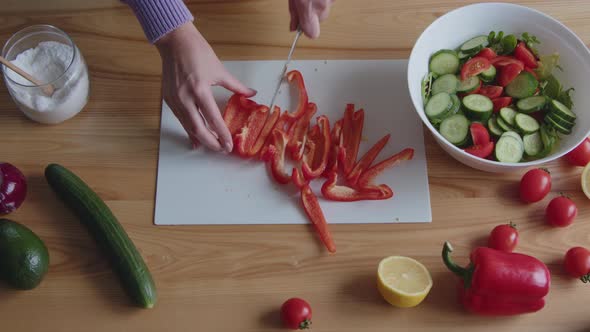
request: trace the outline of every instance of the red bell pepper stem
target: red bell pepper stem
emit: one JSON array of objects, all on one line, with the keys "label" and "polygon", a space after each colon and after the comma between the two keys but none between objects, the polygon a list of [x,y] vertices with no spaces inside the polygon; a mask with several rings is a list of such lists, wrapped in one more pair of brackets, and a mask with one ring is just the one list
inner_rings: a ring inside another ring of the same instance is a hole
[{"label": "red bell pepper stem", "polygon": [[288,138],[286,134],[282,130],[274,129],[272,135],[273,133],[273,144],[269,146],[269,149],[264,158],[270,162],[271,173],[273,177],[278,183],[282,184],[286,184],[290,182],[291,176],[285,172],[284,167],[285,155]]},{"label": "red bell pepper stem", "polygon": [[263,127],[256,141],[250,150],[250,156],[254,156],[258,154],[262,149],[264,145],[268,142],[270,137],[271,137],[271,133],[275,126],[279,118],[281,112],[279,107],[275,105],[275,107],[271,114],[267,117]]},{"label": "red bell pepper stem", "polygon": [[364,172],[368,169],[384,147],[387,143],[391,135],[387,134],[382,138],[365,153],[361,159],[357,162],[355,166],[352,170],[347,177],[347,182],[350,186],[354,187],[357,183],[360,176]]},{"label": "red bell pepper stem", "polygon": [[234,142],[235,140],[236,151],[238,155],[244,158],[249,158],[255,155],[259,151],[254,151],[254,147],[261,133],[265,126],[265,123],[268,117],[269,110],[267,106],[260,105],[252,111],[247,120],[246,123],[235,137]]},{"label": "red bell pepper stem", "polygon": [[379,186],[360,189],[356,189],[351,187],[339,185],[336,184],[338,179],[337,172],[331,172],[329,178],[323,185],[321,189],[322,194],[326,199],[334,201],[349,202],[365,200],[382,200],[390,198],[393,196],[392,190],[385,184]]},{"label": "red bell pepper stem", "polygon": [[325,116],[321,116],[317,118],[317,124],[314,129],[308,137],[315,146],[315,150],[312,158],[303,161],[302,165],[302,169],[304,177],[309,180],[319,177],[325,170],[327,165],[329,152],[330,152],[331,138],[329,119]]},{"label": "red bell pepper stem", "polygon": [[308,185],[305,185],[301,190],[301,202],[305,212],[309,219],[313,224],[322,241],[328,250],[328,251],[332,253],[336,252],[336,247],[329,230],[328,225],[316,196]]},{"label": "red bell pepper stem", "polygon": [[345,111],[342,129],[342,145],[346,150],[346,157],[342,164],[345,175],[350,173],[356,162],[357,157],[362,134],[364,119],[364,110],[361,109],[354,113],[354,104],[348,104]]},{"label": "red bell pepper stem", "polygon": [[298,70],[294,70],[287,73],[287,79],[289,83],[295,82],[297,85],[299,93],[298,100],[298,105],[297,110],[293,113],[288,115],[293,119],[298,119],[302,117],[306,111],[308,103],[308,95],[305,86],[303,76]]},{"label": "red bell pepper stem", "polygon": [[306,180],[303,176],[301,172],[298,168],[294,167],[292,170],[291,179],[292,181],[298,189],[302,189],[304,186],[308,185],[309,181]]},{"label": "red bell pepper stem", "polygon": [[405,160],[412,160],[415,151],[411,148],[406,148],[400,152],[377,164],[371,167],[362,173],[358,180],[357,185],[361,187],[367,187],[373,184],[374,179],[384,171],[387,169],[397,165]]},{"label": "red bell pepper stem", "polygon": [[317,111],[317,106],[313,103],[309,103],[306,111],[304,115],[299,118],[291,127],[288,133],[289,139],[288,146],[287,146],[291,154],[292,159],[296,161],[302,160],[303,152],[303,148],[302,148],[305,135],[307,134],[309,128],[309,124],[311,120]]}]

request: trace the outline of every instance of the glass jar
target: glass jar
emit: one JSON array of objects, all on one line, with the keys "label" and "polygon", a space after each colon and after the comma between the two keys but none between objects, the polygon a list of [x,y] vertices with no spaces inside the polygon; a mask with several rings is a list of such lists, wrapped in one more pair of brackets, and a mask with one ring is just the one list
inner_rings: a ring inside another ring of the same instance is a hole
[{"label": "glass jar", "polygon": [[[3,47],[2,53],[3,57],[12,62],[39,81],[42,85],[36,85],[26,80],[6,66],[2,65],[4,81],[12,98],[21,111],[32,120],[40,123],[53,124],[59,123],[69,119],[78,114],[87,104],[89,93],[89,79],[87,67],[82,55],[73,41],[65,32],[51,25],[33,25],[13,34]],[[53,93],[48,95],[48,84],[53,88]]]}]

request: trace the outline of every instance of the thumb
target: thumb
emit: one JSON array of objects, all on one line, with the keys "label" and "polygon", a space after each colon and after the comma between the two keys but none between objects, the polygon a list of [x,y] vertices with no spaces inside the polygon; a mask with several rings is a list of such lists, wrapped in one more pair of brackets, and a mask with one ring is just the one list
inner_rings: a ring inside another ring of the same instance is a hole
[{"label": "thumb", "polygon": [[219,84],[223,87],[235,93],[244,95],[247,97],[251,97],[253,96],[258,92],[255,90],[247,87],[232,75],[228,73],[226,74]]}]

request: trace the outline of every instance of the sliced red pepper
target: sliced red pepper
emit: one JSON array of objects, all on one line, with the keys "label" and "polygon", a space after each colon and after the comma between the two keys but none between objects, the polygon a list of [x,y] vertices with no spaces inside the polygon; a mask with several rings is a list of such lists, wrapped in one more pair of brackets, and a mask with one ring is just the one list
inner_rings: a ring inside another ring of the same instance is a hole
[{"label": "sliced red pepper", "polygon": [[524,42],[519,42],[514,51],[514,54],[515,58],[523,62],[525,66],[534,69],[538,67],[538,64],[536,59],[534,55],[527,47]]},{"label": "sliced red pepper", "polygon": [[308,185],[305,185],[301,190],[301,202],[306,214],[314,226],[317,232],[328,251],[332,253],[336,252],[336,247],[329,230],[328,225],[316,196]]},{"label": "sliced red pepper", "polygon": [[268,107],[260,104],[255,110],[251,112],[245,124],[240,131],[235,137],[234,142],[235,140],[236,151],[238,155],[244,158],[249,158],[255,155],[259,151],[254,151],[254,147],[265,125],[266,120],[268,117]]},{"label": "sliced red pepper", "polygon": [[[284,111],[279,117],[274,126],[273,129],[278,129],[288,134],[290,128],[293,123],[293,119],[289,115],[289,111]],[[271,131],[268,138],[264,144],[260,151],[261,160],[267,152],[270,145],[272,141],[273,136]]]},{"label": "sliced red pepper", "polygon": [[475,56],[478,57],[483,57],[489,60],[490,60],[496,57],[497,55],[495,51],[490,48],[484,48]]},{"label": "sliced red pepper", "polygon": [[348,175],[352,170],[356,162],[361,139],[364,121],[364,111],[362,108],[354,113],[354,104],[348,104],[346,108],[342,126],[341,139],[341,148],[343,148],[345,152],[344,156],[344,160],[341,160],[345,175]]},{"label": "sliced red pepper", "polygon": [[490,142],[490,136],[488,131],[485,126],[478,122],[473,122],[470,126],[470,132],[472,139],[474,145],[483,145],[489,142]]},{"label": "sliced red pepper", "polygon": [[387,185],[383,184],[382,185],[359,189],[347,186],[337,185],[337,178],[338,180],[337,172],[331,172],[328,179],[323,185],[321,189],[322,194],[326,199],[334,201],[349,202],[365,200],[382,200],[391,198],[393,196],[393,192]]},{"label": "sliced red pepper", "polygon": [[521,67],[518,65],[513,63],[505,66],[500,69],[499,70],[497,81],[499,85],[504,87],[506,86],[511,82],[521,73],[524,68],[525,67]]},{"label": "sliced red pepper", "polygon": [[486,85],[481,87],[478,93],[479,94],[483,95],[491,99],[500,97],[501,96],[503,91],[503,87],[499,86],[490,85]]},{"label": "sliced red pepper", "polygon": [[341,119],[336,121],[333,127],[331,133],[331,145],[327,164],[326,169],[323,175],[327,177],[331,171],[337,171],[338,167],[338,151],[341,139],[341,135],[342,125],[343,120]]},{"label": "sliced red pepper", "polygon": [[392,167],[397,165],[403,161],[412,159],[414,154],[414,149],[410,148],[406,148],[400,152],[390,157],[371,167],[361,174],[359,178],[357,186],[363,188],[367,188],[373,185],[373,180],[385,170]]},{"label": "sliced red pepper", "polygon": [[296,70],[288,72],[287,77],[289,83],[295,82],[297,85],[299,93],[298,100],[298,105],[297,110],[293,113],[288,115],[293,119],[298,119],[302,117],[305,113],[308,106],[308,95],[305,86],[302,74]]},{"label": "sliced red pepper", "polygon": [[274,128],[279,118],[281,112],[279,107],[275,106],[274,110],[272,112],[266,119],[264,126],[261,131],[256,141],[253,146],[250,150],[250,156],[254,156],[260,152],[265,144],[268,142],[271,136],[271,133]]},{"label": "sliced red pepper", "polygon": [[304,140],[309,128],[309,124],[311,120],[317,111],[317,107],[315,103],[309,103],[306,111],[303,116],[298,119],[290,128],[288,133],[289,139],[288,146],[287,146],[291,154],[292,159],[296,161],[300,161],[303,155]]},{"label": "sliced red pepper", "polygon": [[465,63],[461,69],[460,76],[461,80],[465,80],[470,77],[475,76],[481,73],[490,68],[491,65],[489,59],[482,57],[476,57],[478,56],[472,58]]},{"label": "sliced red pepper", "polygon": [[303,160],[302,169],[304,177],[309,180],[319,177],[325,170],[327,165],[329,152],[330,152],[331,141],[331,137],[329,119],[324,115],[317,118],[317,125],[315,126],[317,134],[313,133],[307,137],[315,147],[315,150],[312,158],[307,158]]},{"label": "sliced red pepper", "polygon": [[362,173],[368,169],[384,147],[387,143],[391,135],[387,134],[382,138],[365,153],[361,159],[357,162],[355,166],[352,170],[347,177],[347,183],[352,187],[356,186],[358,180]]},{"label": "sliced red pepper", "polygon": [[308,185],[309,181],[308,181],[303,177],[302,173],[298,168],[294,167],[292,171],[291,179],[297,188],[301,189],[307,185]]},{"label": "sliced red pepper", "polygon": [[278,183],[282,184],[286,184],[290,182],[291,176],[285,172],[284,168],[286,148],[288,140],[288,136],[283,131],[278,129],[274,129],[272,133],[273,137],[273,141],[263,158],[263,159],[268,161],[270,164],[271,173],[273,177]]},{"label": "sliced red pepper", "polygon": [[492,99],[493,105],[493,109],[494,113],[498,113],[499,112],[501,108],[507,107],[512,104],[512,97],[500,97]]},{"label": "sliced red pepper", "polygon": [[477,145],[477,144],[474,145],[468,148],[464,149],[464,151],[474,156],[485,159],[486,158],[492,154],[494,150],[494,143],[493,141],[489,141],[489,142]]},{"label": "sliced red pepper", "polygon": [[249,100],[242,95],[234,94],[229,98],[224,114],[224,121],[228,127],[228,128],[233,138],[244,127],[253,107],[243,107],[244,105],[249,106],[254,106],[247,102]]}]

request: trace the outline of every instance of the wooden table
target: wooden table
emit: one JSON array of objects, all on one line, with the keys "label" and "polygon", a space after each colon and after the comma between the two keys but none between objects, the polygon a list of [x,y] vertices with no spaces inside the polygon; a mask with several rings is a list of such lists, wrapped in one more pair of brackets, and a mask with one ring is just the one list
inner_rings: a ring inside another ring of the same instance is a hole
[{"label": "wooden table", "polygon": [[[525,207],[517,201],[516,186],[520,174],[497,176],[469,169],[444,154],[427,133],[426,141],[434,222],[426,225],[332,225],[339,253],[328,256],[320,246],[310,226],[282,226],[154,227],[153,217],[160,110],[160,62],[157,52],[145,41],[142,31],[128,8],[114,0],[82,1],[65,0],[43,1],[5,0],[0,8],[0,39],[4,41],[15,31],[35,23],[51,23],[70,33],[86,58],[91,72],[91,100],[82,114],[59,126],[42,126],[25,119],[12,102],[4,85],[0,85],[0,158],[21,167],[29,179],[29,198],[20,210],[9,217],[32,228],[49,246],[51,258],[50,271],[38,289],[21,293],[0,285],[0,322],[2,331],[274,331],[279,329],[277,310],[285,299],[294,296],[306,298],[314,308],[314,331],[588,331],[590,320],[586,311],[588,287],[563,275],[560,259],[569,246],[590,245],[589,203],[579,189],[579,171],[556,161],[548,165],[553,175],[553,196],[561,191],[571,195],[580,208],[576,224],[566,229],[550,229],[543,221],[545,202]],[[534,254],[549,265],[554,281],[546,308],[539,314],[508,318],[488,319],[465,314],[455,301],[455,278],[444,268],[439,255],[444,239],[454,242],[458,260],[465,262],[470,249],[483,241],[493,226],[510,221],[517,223],[521,234],[520,251]],[[295,54],[298,59],[352,58],[408,58],[413,42],[430,22],[449,10],[474,1],[434,1],[338,0],[328,21],[322,25],[322,37],[314,42],[303,38]],[[44,166],[57,161],[78,173],[107,201],[143,254],[154,275],[159,291],[159,302],[152,311],[133,308],[101,255],[78,221],[54,196],[43,177]],[[235,1],[196,1],[188,5],[198,18],[197,24],[222,59],[284,59],[293,36],[287,32],[288,16],[287,1],[267,0]],[[426,301],[418,308],[403,310],[388,306],[379,296],[375,287],[376,266],[382,257],[399,254],[417,258],[431,270],[435,285]],[[590,9],[587,0],[559,1],[519,1],[549,14],[571,27],[586,43],[590,42]]]}]

